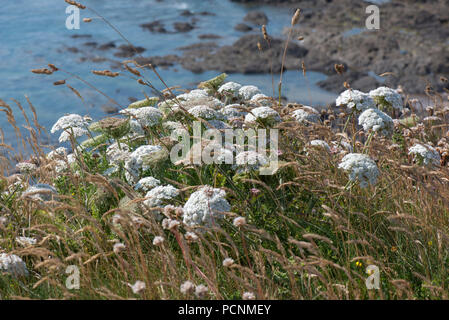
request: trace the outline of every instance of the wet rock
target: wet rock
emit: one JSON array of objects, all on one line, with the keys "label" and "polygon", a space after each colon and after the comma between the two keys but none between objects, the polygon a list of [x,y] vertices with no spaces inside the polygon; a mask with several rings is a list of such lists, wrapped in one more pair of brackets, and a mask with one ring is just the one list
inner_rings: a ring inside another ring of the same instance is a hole
[{"label": "wet rock", "polygon": [[242,32],[248,32],[252,30],[252,27],[248,26],[249,25],[242,23],[237,24],[234,28],[236,30]]},{"label": "wet rock", "polygon": [[251,23],[257,26],[261,26],[268,23],[268,18],[265,13],[264,13],[260,11],[251,11],[253,12],[249,12],[244,18],[244,21]]},{"label": "wet rock", "polygon": [[188,32],[194,29],[194,27],[191,23],[185,22],[175,22],[173,25],[175,30],[178,32]]},{"label": "wet rock", "polygon": [[141,58],[136,58],[136,62],[140,65],[152,64],[154,67],[167,68],[173,66],[174,64],[179,62],[180,58],[176,55],[169,55],[165,56],[157,56]]},{"label": "wet rock", "polygon": [[210,34],[210,33],[208,34],[202,34],[197,37],[200,39],[205,40],[214,39],[218,39],[223,38],[219,35],[215,34]]},{"label": "wet rock", "polygon": [[98,47],[98,49],[103,51],[108,50],[115,48],[116,48],[116,46],[114,42],[110,42],[106,43]]},{"label": "wet rock", "polygon": [[150,31],[150,32],[159,33],[166,33],[168,32],[163,23],[158,20],[156,20],[151,22],[139,25],[143,28]]},{"label": "wet rock", "polygon": [[146,49],[142,47],[136,47],[129,45],[121,45],[118,49],[120,50],[114,54],[114,56],[122,58],[126,58],[135,56],[135,55],[143,53]]}]

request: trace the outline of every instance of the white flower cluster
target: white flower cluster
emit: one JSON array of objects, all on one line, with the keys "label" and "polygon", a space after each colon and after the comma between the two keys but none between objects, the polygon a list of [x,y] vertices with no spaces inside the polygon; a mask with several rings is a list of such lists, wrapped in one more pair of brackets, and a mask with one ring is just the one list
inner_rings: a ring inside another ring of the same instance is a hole
[{"label": "white flower cluster", "polygon": [[350,181],[358,181],[363,189],[368,186],[368,184],[374,185],[377,181],[377,179],[380,173],[375,162],[368,156],[364,154],[354,153],[350,153],[344,156],[338,167],[348,172]]},{"label": "white flower cluster", "polygon": [[241,105],[239,104],[230,104],[232,105],[228,105],[222,108],[220,111],[224,117],[228,120],[230,120],[243,117],[247,115],[248,112],[247,112],[243,110]]},{"label": "white flower cluster", "polygon": [[261,92],[258,87],[251,85],[246,85],[248,86],[244,86],[239,89],[239,96],[242,100],[247,101],[245,100],[250,100],[256,95],[261,94]]},{"label": "white flower cluster", "polygon": [[245,117],[245,122],[250,123],[254,122],[258,120],[268,121],[275,122],[280,122],[281,118],[278,112],[273,109],[269,107],[263,106],[264,107],[259,107],[252,109],[250,113],[248,113]]},{"label": "white flower cluster", "polygon": [[238,94],[239,91],[242,86],[240,84],[233,82],[228,82],[224,84],[218,89],[218,92],[222,94],[225,93],[230,93],[234,95]]},{"label": "white flower cluster", "polygon": [[162,151],[162,146],[144,145],[139,147],[131,153],[125,163],[125,167],[126,171],[125,175],[128,182],[135,183],[140,174],[140,170],[146,170],[149,168],[149,164],[148,160],[151,154]]},{"label": "white flower cluster", "polygon": [[152,107],[143,107],[136,109],[129,109],[129,108],[121,110],[120,113],[128,115],[133,119],[138,121],[139,124],[143,127],[151,127],[159,124],[162,119],[163,115],[161,111],[156,108]]},{"label": "white flower cluster", "polygon": [[29,237],[25,237],[21,236],[22,237],[16,237],[15,240],[17,243],[25,247],[32,246],[36,244],[37,242],[38,241],[34,238]]},{"label": "white flower cluster", "polygon": [[362,112],[359,117],[358,120],[359,125],[362,125],[365,131],[372,130],[375,132],[378,132],[385,136],[388,136],[392,134],[394,129],[394,124],[393,120],[390,116],[383,112],[378,109],[374,109],[370,108]]},{"label": "white flower cluster", "polygon": [[315,123],[319,122],[320,118],[320,116],[319,112],[315,109],[311,107],[310,107],[302,109],[298,109],[292,112],[292,115],[299,123],[306,124],[310,122]]},{"label": "white flower cluster", "polygon": [[194,89],[196,90],[191,90],[190,92],[182,94],[177,96],[177,99],[188,101],[196,100],[208,97],[208,94],[206,90],[202,89]]},{"label": "white flower cluster", "polygon": [[66,130],[72,128],[86,128],[88,124],[88,122],[81,116],[77,114],[71,114],[62,117],[57,120],[57,121],[53,126],[50,133],[54,133],[61,130]]},{"label": "white flower cluster", "polygon": [[403,110],[403,101],[401,96],[396,90],[386,87],[380,87],[378,88],[370,91],[369,94],[379,106],[387,107],[391,107],[398,110]]},{"label": "white flower cluster", "polygon": [[409,153],[409,155],[414,155],[414,160],[418,162],[422,162],[422,164],[427,165],[439,165],[440,163],[441,157],[439,153],[436,149],[431,146],[427,144],[424,145],[420,144],[416,144],[414,145],[408,149]]},{"label": "white flower cluster", "polygon": [[262,94],[260,93],[253,96],[249,102],[253,104],[264,106],[271,106],[272,104],[272,100],[264,94]]},{"label": "white flower cluster", "polygon": [[159,186],[155,187],[146,193],[145,199],[144,204],[149,206],[150,207],[156,207],[161,206],[166,202],[170,200],[171,200],[179,195],[179,190],[171,185],[168,185],[164,186]]},{"label": "white flower cluster", "polygon": [[47,184],[36,184],[32,186],[31,186],[26,190],[25,191],[24,190],[23,197],[28,197],[35,200],[46,201],[50,201],[57,192],[57,191],[54,187]]},{"label": "white flower cluster", "polygon": [[27,174],[32,173],[37,170],[37,166],[33,163],[29,162],[20,162],[16,164],[16,168],[20,173]]},{"label": "white flower cluster", "polygon": [[222,119],[222,115],[217,111],[205,105],[198,105],[188,110],[189,113],[198,118],[201,118],[205,120],[220,119]]},{"label": "white flower cluster", "polygon": [[331,151],[331,149],[329,145],[326,141],[322,140],[312,140],[311,142],[310,140],[310,145],[314,147],[322,148],[329,152]]},{"label": "white flower cluster", "polygon": [[119,165],[119,163],[124,162],[128,160],[130,156],[130,149],[128,145],[124,143],[120,144],[120,147],[117,142],[114,142],[108,147],[106,151],[106,155],[108,160],[111,165]]},{"label": "white flower cluster", "polygon": [[139,180],[135,187],[136,190],[142,190],[146,192],[155,187],[159,186],[161,182],[157,179],[153,177],[149,176],[151,177],[145,177]]},{"label": "white flower cluster", "polygon": [[189,226],[197,226],[199,225],[212,226],[217,219],[221,218],[220,213],[230,211],[231,207],[227,200],[225,199],[226,193],[224,190],[216,188],[206,185],[192,194],[184,206],[183,222]]},{"label": "white flower cluster", "polygon": [[340,94],[336,101],[336,106],[345,106],[349,109],[355,111],[363,111],[370,108],[376,108],[375,102],[371,96],[358,90],[352,89],[348,89]]},{"label": "white flower cluster", "polygon": [[236,164],[236,165],[240,170],[238,171],[243,172],[247,172],[253,170],[257,170],[261,167],[267,165],[269,161],[268,161],[267,157],[258,153],[254,151],[244,151],[238,153],[235,158]]},{"label": "white flower cluster", "polygon": [[51,129],[51,133],[54,133],[58,131],[63,130],[59,138],[60,143],[71,140],[69,139],[72,134],[74,138],[82,136],[88,134],[87,125],[88,127],[88,121],[80,115],[76,114],[69,114],[71,115],[64,116],[58,119]]},{"label": "white flower cluster", "polygon": [[16,255],[12,254],[9,254],[4,253],[0,254],[0,271],[6,272],[15,277],[21,277],[28,276],[29,272],[26,266],[26,265],[21,258]]}]

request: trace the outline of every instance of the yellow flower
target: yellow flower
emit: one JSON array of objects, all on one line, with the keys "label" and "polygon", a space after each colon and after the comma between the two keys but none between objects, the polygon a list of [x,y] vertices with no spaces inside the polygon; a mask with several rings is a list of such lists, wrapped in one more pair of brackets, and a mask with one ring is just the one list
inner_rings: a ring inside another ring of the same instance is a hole
[{"label": "yellow flower", "polygon": [[357,267],[362,267],[363,265],[361,262],[357,261],[356,264]]},{"label": "yellow flower", "polygon": [[430,246],[432,246],[433,242],[431,241],[429,241],[428,244]]}]

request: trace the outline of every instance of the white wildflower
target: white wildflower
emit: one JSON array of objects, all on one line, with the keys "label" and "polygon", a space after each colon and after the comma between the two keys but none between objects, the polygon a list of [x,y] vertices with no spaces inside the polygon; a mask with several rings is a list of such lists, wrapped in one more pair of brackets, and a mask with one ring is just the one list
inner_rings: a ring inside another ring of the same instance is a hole
[{"label": "white wildflower", "polygon": [[199,239],[198,235],[193,232],[186,232],[185,237],[186,240],[191,242],[195,242]]},{"label": "white wildflower", "polygon": [[33,163],[29,162],[20,162],[16,164],[16,168],[19,172],[24,174],[31,173],[35,172],[37,170],[37,166]]},{"label": "white wildflower", "polygon": [[314,147],[317,147],[322,148],[329,152],[331,151],[331,149],[329,145],[326,141],[320,140],[312,140],[311,142],[310,140],[310,145]]},{"label": "white wildflower", "polygon": [[251,85],[247,85],[249,86],[244,86],[239,89],[239,95],[241,99],[246,101],[251,99],[256,95],[261,93],[261,92],[258,87]]},{"label": "white wildflower", "polygon": [[151,155],[162,151],[162,146],[144,145],[138,148],[131,153],[125,163],[125,167],[126,171],[125,175],[128,182],[132,183],[136,182],[140,174],[141,169],[145,171],[150,168],[150,163],[149,158],[150,160]]},{"label": "white wildflower", "polygon": [[138,280],[139,281],[136,281],[134,285],[128,284],[131,288],[134,294],[140,295],[146,288],[146,284],[142,281]]},{"label": "white wildflower", "polygon": [[218,92],[222,94],[225,93],[230,93],[234,95],[237,95],[239,91],[242,86],[240,84],[233,82],[228,82],[219,87]]},{"label": "white wildflower", "polygon": [[128,145],[123,143],[120,144],[120,148],[117,142],[115,142],[109,146],[106,151],[106,155],[108,160],[111,165],[118,165],[120,162],[124,162],[130,158],[130,149]]},{"label": "white wildflower", "polygon": [[126,245],[122,243],[118,242],[119,243],[115,243],[113,247],[113,252],[117,254],[125,250],[126,250]]},{"label": "white wildflower", "polygon": [[162,245],[162,243],[166,240],[161,236],[156,236],[153,240],[153,245],[157,246]]},{"label": "white wildflower", "polygon": [[143,127],[151,127],[159,124],[162,119],[163,115],[161,111],[156,108],[152,107],[144,107],[136,109],[124,109],[120,111],[120,113],[128,115],[133,119],[138,121],[139,124]]},{"label": "white wildflower", "polygon": [[370,95],[354,89],[348,89],[340,94],[336,101],[336,106],[345,106],[351,110],[363,111],[370,108],[377,108],[373,99]]},{"label": "white wildflower", "polygon": [[279,113],[273,109],[269,107],[259,107],[252,109],[250,113],[248,113],[245,117],[245,122],[249,123],[254,122],[257,120],[269,121],[276,122],[280,122],[281,120]]},{"label": "white wildflower", "polygon": [[26,266],[26,265],[21,258],[16,255],[12,254],[9,254],[3,253],[1,254],[0,255],[0,271],[2,271],[10,274],[15,277],[19,277],[28,276],[29,272]]},{"label": "white wildflower", "polygon": [[274,103],[273,102],[269,97],[264,94],[260,94],[262,93],[254,95],[251,99],[250,102],[250,103],[262,106],[270,106]]},{"label": "white wildflower", "polygon": [[361,187],[363,188],[368,186],[368,184],[374,185],[377,181],[377,179],[380,173],[375,162],[368,156],[363,154],[355,153],[350,153],[344,156],[338,167],[348,172],[350,181],[358,181]]},{"label": "white wildflower", "polygon": [[78,127],[72,127],[72,128],[65,130],[62,132],[59,138],[59,142],[61,143],[63,142],[70,141],[71,137],[76,138],[83,136],[88,134],[88,130],[84,128]]},{"label": "white wildflower", "polygon": [[23,197],[28,197],[35,200],[48,201],[50,201],[57,192],[57,190],[53,187],[47,184],[35,184],[27,189],[23,194]]},{"label": "white wildflower", "polygon": [[431,146],[427,144],[421,145],[423,144],[416,144],[414,145],[408,149],[409,153],[409,155],[415,155],[414,160],[421,163],[425,165],[439,165],[440,163],[441,157],[439,153],[436,149]]},{"label": "white wildflower", "polygon": [[218,119],[222,119],[222,115],[217,111],[205,105],[198,105],[188,110],[189,113],[198,118],[200,118],[206,120]]},{"label": "white wildflower", "polygon": [[22,237],[16,237],[15,240],[17,243],[25,247],[32,246],[36,244],[37,242],[38,241],[34,238],[29,237],[25,237],[21,236]]},{"label": "white wildflower", "polygon": [[242,226],[246,224],[246,219],[243,217],[237,217],[233,219],[233,224],[235,227],[239,227]]},{"label": "white wildflower", "polygon": [[225,258],[222,263],[223,266],[226,267],[232,267],[230,266],[234,265],[234,260],[231,258]]},{"label": "white wildflower", "polygon": [[226,192],[220,189],[205,185],[197,191],[191,194],[184,206],[184,212],[183,221],[186,225],[191,226],[203,225],[212,226],[217,219],[221,218],[220,213],[230,211],[231,208],[228,202],[225,198]]},{"label": "white wildflower", "polygon": [[152,189],[146,194],[144,204],[150,206],[150,207],[154,207],[163,205],[165,201],[171,200],[179,195],[179,190],[174,187],[171,185],[167,185],[165,186],[158,186]]},{"label": "white wildflower", "polygon": [[315,123],[319,122],[320,118],[320,116],[319,112],[315,109],[310,107],[310,109],[298,109],[292,112],[292,116],[299,122],[303,124],[306,124],[310,122]]},{"label": "white wildflower", "polygon": [[255,293],[249,292],[244,292],[242,296],[242,299],[245,300],[255,300],[256,298],[254,294]]},{"label": "white wildflower", "polygon": [[181,283],[180,289],[181,293],[185,295],[192,294],[195,290],[195,285],[190,281],[185,281],[182,285]]},{"label": "white wildflower", "polygon": [[240,104],[232,104],[224,107],[220,110],[220,112],[225,118],[229,120],[246,116],[249,113],[245,111]]},{"label": "white wildflower", "polygon": [[365,131],[372,130],[381,134],[385,136],[388,136],[392,134],[394,129],[394,125],[393,120],[390,116],[383,112],[378,109],[374,109],[370,108],[362,112],[359,117],[358,120],[359,125],[362,125]]},{"label": "white wildflower", "polygon": [[205,298],[209,291],[208,287],[204,285],[201,284],[201,285],[196,286],[195,290],[195,294],[197,298],[201,298],[199,299]]},{"label": "white wildflower", "polygon": [[239,168],[241,172],[245,172],[253,170],[258,170],[259,168],[264,166],[268,164],[268,160],[266,156],[260,154],[254,151],[244,151],[239,153],[238,153],[236,157],[235,156],[236,166],[239,167]]},{"label": "white wildflower", "polygon": [[85,118],[77,114],[69,114],[71,115],[64,116],[58,119],[56,123],[52,126],[51,133],[54,133],[61,130],[66,130],[72,128],[85,128],[89,125]]},{"label": "white wildflower", "polygon": [[208,94],[206,90],[202,89],[196,89],[186,93],[182,94],[177,96],[177,99],[188,101],[196,100],[208,97]]},{"label": "white wildflower", "polygon": [[162,222],[162,227],[165,229],[169,230],[173,230],[179,227],[180,226],[180,222],[176,220],[167,218],[165,218]]},{"label": "white wildflower", "polygon": [[60,147],[56,149],[51,151],[47,154],[47,159],[51,160],[55,160],[67,157],[68,152],[66,147]]},{"label": "white wildflower", "polygon": [[157,179],[153,177],[149,176],[151,177],[145,177],[139,180],[137,184],[136,184],[134,188],[137,190],[142,190],[146,192],[155,187],[159,186],[161,182]]},{"label": "white wildflower", "polygon": [[370,91],[369,94],[374,100],[378,106],[383,107],[390,107],[394,109],[402,111],[403,107],[403,101],[401,95],[397,92],[399,91],[386,87],[380,87],[378,88]]}]

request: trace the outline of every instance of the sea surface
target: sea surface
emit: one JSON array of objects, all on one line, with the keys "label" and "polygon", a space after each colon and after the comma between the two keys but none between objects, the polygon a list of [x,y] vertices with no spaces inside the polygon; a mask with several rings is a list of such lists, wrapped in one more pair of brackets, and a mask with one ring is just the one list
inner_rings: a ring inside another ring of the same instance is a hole
[{"label": "sea surface", "polygon": [[[104,57],[116,60],[125,60],[113,57],[113,51],[101,52],[86,48],[85,43],[91,41],[103,44],[112,41],[118,46],[125,43],[116,32],[86,10],[81,10],[81,19],[91,17],[95,19],[89,24],[81,22],[80,30],[67,30],[66,25],[66,9],[68,5],[62,0],[11,0],[3,1],[0,11],[0,98],[12,106],[19,127],[25,124],[23,116],[11,98],[17,99],[28,110],[25,95],[29,97],[37,110],[39,123],[49,130],[54,122],[62,115],[70,113],[88,114],[96,120],[106,116],[101,106],[108,105],[108,99],[77,79],[58,72],[50,76],[32,74],[29,70],[46,67],[49,62],[89,82],[124,106],[129,105],[129,97],[144,98],[143,87],[130,78],[120,77],[112,79],[95,76],[90,70],[111,69],[111,61],[97,63],[80,60],[86,54],[69,52],[67,48],[78,48],[93,57]],[[243,21],[243,17],[251,10],[263,10],[270,20],[267,26],[271,35],[280,36],[284,28],[289,25],[293,9],[270,6],[251,6],[238,4],[227,0],[190,0],[186,1],[170,0],[82,0],[83,4],[95,9],[115,25],[134,45],[146,48],[143,56],[160,56],[170,54],[180,54],[179,47],[201,42],[199,34],[212,33],[222,36],[216,42],[221,45],[231,44],[244,34],[234,30],[234,26]],[[289,71],[284,74],[283,93],[289,100],[311,105],[325,105],[335,99],[335,94],[320,89],[315,83],[327,77],[321,73],[307,72],[307,78],[299,71]],[[186,33],[155,34],[141,28],[139,24],[160,20],[170,29],[174,22],[190,21],[191,17],[179,16],[185,9],[195,13],[207,11],[216,15],[198,15],[195,29]],[[189,89],[194,88],[198,82],[214,77],[219,72],[210,71],[196,75],[177,66],[166,70],[158,69],[161,75],[169,86],[177,85]],[[253,75],[231,74],[227,80],[256,85],[267,95],[273,93],[271,75]],[[0,126],[5,134],[6,142],[13,143],[14,134],[4,113],[0,113]],[[85,101],[80,99],[66,86],[53,86],[53,82],[66,78],[68,83],[80,92]],[[158,89],[165,89],[153,74],[147,74]],[[52,143],[56,141],[56,136],[50,138]],[[75,36],[88,35],[89,38]]]}]

